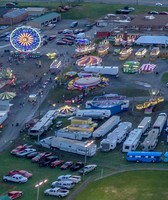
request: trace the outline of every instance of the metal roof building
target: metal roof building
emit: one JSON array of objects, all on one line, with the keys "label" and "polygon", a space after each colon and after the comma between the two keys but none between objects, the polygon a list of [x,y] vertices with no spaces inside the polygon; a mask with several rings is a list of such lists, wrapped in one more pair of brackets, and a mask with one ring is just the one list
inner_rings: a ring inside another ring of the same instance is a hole
[{"label": "metal roof building", "polygon": [[28,15],[35,16],[39,16],[44,14],[48,11],[47,10],[46,8],[38,7],[29,7],[26,9],[28,13]]},{"label": "metal roof building", "polygon": [[8,12],[2,16],[4,17],[2,18],[15,18],[20,16],[24,14],[27,14],[27,11],[24,9],[15,9],[17,10],[13,10],[9,12]]},{"label": "metal roof building", "polygon": [[45,26],[46,26],[51,23],[55,23],[61,20],[61,15],[59,13],[53,12],[51,13],[49,13],[36,18],[28,22],[27,25],[34,27],[38,27],[39,28]]}]

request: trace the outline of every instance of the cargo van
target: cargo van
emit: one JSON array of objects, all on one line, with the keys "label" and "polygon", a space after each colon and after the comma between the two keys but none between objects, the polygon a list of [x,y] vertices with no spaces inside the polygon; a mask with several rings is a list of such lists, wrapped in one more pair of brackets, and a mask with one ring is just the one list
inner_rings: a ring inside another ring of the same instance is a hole
[{"label": "cargo van", "polygon": [[70,27],[72,28],[77,26],[78,25],[78,21],[75,21],[71,23]]}]

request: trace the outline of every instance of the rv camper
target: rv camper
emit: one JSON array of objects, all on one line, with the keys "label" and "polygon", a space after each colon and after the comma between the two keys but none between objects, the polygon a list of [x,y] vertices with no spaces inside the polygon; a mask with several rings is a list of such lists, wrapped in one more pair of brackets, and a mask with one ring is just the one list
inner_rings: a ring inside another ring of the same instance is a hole
[{"label": "rv camper", "polygon": [[143,119],[138,126],[139,129],[143,129],[142,130],[144,134],[150,126],[151,124],[151,117],[144,117]]},{"label": "rv camper", "polygon": [[44,132],[48,130],[49,127],[53,124],[53,120],[57,118],[57,111],[55,110],[50,110],[38,121],[37,122],[30,130],[29,128],[28,134],[32,136],[39,136],[44,133]]},{"label": "rv camper", "polygon": [[108,134],[106,139],[103,139],[100,143],[100,149],[103,151],[107,151],[105,152],[112,150],[116,148],[117,144],[117,143],[121,143],[126,137],[127,133],[129,132],[132,127],[132,123],[128,122],[121,122],[116,129],[115,129],[110,133]]},{"label": "rv camper", "polygon": [[128,137],[123,144],[122,152],[123,150],[123,152],[127,152],[131,151],[136,150],[137,146],[138,147],[141,136],[143,132],[143,130],[141,129],[134,129],[134,130],[130,132]]}]

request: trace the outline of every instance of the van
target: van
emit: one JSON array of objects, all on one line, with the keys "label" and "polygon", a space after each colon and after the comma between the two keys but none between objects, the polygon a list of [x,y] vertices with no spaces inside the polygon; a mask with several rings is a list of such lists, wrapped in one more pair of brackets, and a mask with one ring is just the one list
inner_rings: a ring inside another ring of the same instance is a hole
[{"label": "van", "polygon": [[70,189],[74,187],[75,185],[76,184],[72,181],[68,180],[64,181],[56,181],[52,183],[52,187],[58,187],[66,189]]},{"label": "van", "polygon": [[75,21],[71,23],[70,27],[73,28],[77,26],[78,25],[78,21]]},{"label": "van", "polygon": [[62,126],[62,121],[58,121],[56,124],[56,128],[58,128]]}]

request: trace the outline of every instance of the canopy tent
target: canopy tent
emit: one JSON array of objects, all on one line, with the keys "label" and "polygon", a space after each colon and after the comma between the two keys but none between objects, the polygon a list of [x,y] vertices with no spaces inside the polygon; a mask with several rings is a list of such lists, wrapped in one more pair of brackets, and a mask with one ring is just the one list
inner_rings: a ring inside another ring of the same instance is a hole
[{"label": "canopy tent", "polygon": [[149,64],[151,63],[147,64],[143,64],[140,68],[139,71],[142,72],[153,72],[154,68],[155,70],[156,65],[154,64]]},{"label": "canopy tent", "polygon": [[76,63],[78,66],[92,66],[100,64],[102,62],[102,58],[95,56],[86,56],[82,57],[82,58],[77,60]]},{"label": "canopy tent", "polygon": [[142,44],[147,44],[145,45],[151,44],[151,45],[153,44],[168,45],[168,36],[142,36],[138,38],[135,42],[135,44],[141,45]]},{"label": "canopy tent", "polygon": [[16,93],[12,92],[2,92],[4,93],[0,93],[0,99],[2,100],[6,100],[13,99],[16,95]]}]

